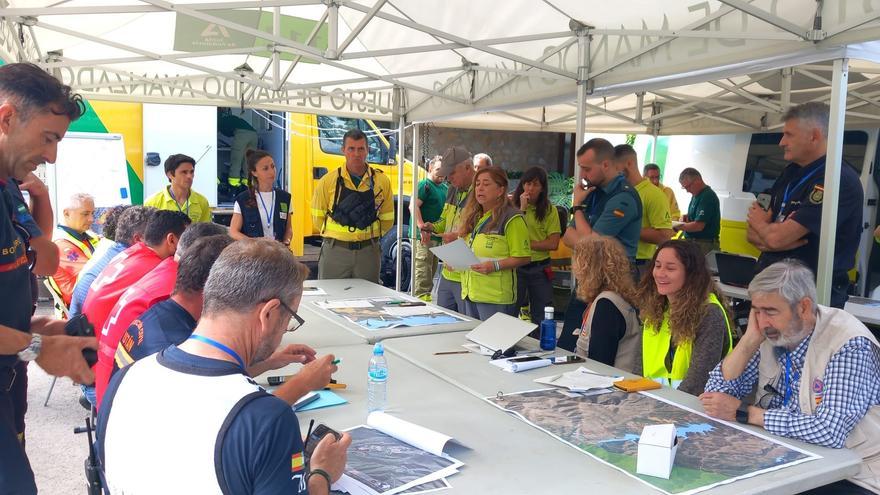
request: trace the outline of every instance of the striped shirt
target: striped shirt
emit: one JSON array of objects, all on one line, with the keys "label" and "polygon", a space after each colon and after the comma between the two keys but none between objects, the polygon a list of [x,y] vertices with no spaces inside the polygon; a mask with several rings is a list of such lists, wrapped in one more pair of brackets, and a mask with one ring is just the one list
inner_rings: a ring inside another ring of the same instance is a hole
[{"label": "striped shirt", "polygon": [[[823,378],[824,386],[823,399],[814,414],[802,413],[798,399],[801,374],[810,340],[809,336],[789,353],[780,349],[775,356],[781,368],[786,370],[786,361],[790,360],[790,375],[791,383],[785,386],[784,372],[773,386],[774,390],[758,390],[756,405],[766,409],[764,416],[764,428],[770,433],[826,447],[842,448],[848,435],[871,407],[880,405],[880,353],[866,337],[853,337],[833,355],[829,361]],[[709,392],[722,392],[740,399],[748,395],[757,384],[760,352],[756,352],[740,376],[731,380],[723,380],[720,363],[711,371],[705,390]]]}]

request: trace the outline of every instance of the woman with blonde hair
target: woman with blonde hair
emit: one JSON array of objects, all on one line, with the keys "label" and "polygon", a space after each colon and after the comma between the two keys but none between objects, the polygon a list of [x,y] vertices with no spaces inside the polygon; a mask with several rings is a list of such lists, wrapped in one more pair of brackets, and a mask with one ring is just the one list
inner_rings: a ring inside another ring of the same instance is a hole
[{"label": "woman with blonde hair", "polygon": [[461,281],[463,302],[466,315],[482,320],[487,319],[497,312],[502,312],[513,316],[517,315],[517,281],[516,268],[529,262],[531,258],[529,235],[523,215],[507,201],[508,182],[506,172],[497,166],[477,171],[462,214],[459,235],[465,239],[478,258],[487,260],[470,266],[463,274]]},{"label": "woman with blonde hair", "polygon": [[694,395],[703,393],[709,373],[732,348],[731,322],[721,294],[711,277],[704,256],[695,242],[684,240],[669,240],[659,246],[652,260],[653,269],[647,272],[640,284],[638,300],[644,325],[642,339],[642,357],[640,374]]},{"label": "woman with blonde hair", "polygon": [[[631,273],[631,265],[621,244],[613,238],[602,236],[590,236],[581,240],[575,245],[572,255],[572,270],[577,282],[577,297],[588,304],[588,309],[584,312],[582,326],[573,333],[577,336],[574,352],[579,355],[631,372],[638,368],[641,342],[641,329],[635,305],[637,299],[635,286]],[[571,347],[572,336],[564,336],[568,344],[560,342],[560,347]]]}]

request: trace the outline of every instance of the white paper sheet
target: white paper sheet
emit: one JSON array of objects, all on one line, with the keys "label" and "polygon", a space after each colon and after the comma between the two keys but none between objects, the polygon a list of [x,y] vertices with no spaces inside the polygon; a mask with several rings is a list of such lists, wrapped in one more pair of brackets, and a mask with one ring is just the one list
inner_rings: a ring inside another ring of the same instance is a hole
[{"label": "white paper sheet", "polygon": [[522,355],[514,357],[494,360],[490,361],[490,364],[494,365],[507,372],[516,373],[533,369],[549,366],[553,363],[548,359],[539,359],[520,362],[515,362],[514,360],[528,356]]},{"label": "white paper sheet", "polygon": [[560,374],[537,378],[534,381],[538,383],[566,388],[572,391],[583,391],[595,389],[606,389],[612,386],[614,382],[619,380],[623,377],[602,375],[589,371],[587,368],[581,367],[576,370]]},{"label": "white paper sheet", "polygon": [[438,456],[444,456],[443,450],[446,444],[453,438],[421,426],[405,421],[382,412],[373,412],[368,415],[367,425],[386,434],[420,449]]},{"label": "white paper sheet", "polygon": [[437,313],[442,313],[443,311],[435,307],[424,305],[419,306],[387,306],[383,308],[383,311],[388,314],[394,316],[415,316],[432,314]]},{"label": "white paper sheet", "polygon": [[316,287],[303,287],[303,291],[302,296],[325,296],[327,295],[326,291],[322,288]]},{"label": "white paper sheet", "polygon": [[474,253],[463,240],[460,238],[450,243],[431,248],[430,251],[443,261],[446,266],[453,268],[457,270],[462,270],[480,262]]},{"label": "white paper sheet", "polygon": [[372,303],[367,299],[352,299],[350,300],[318,301],[314,303],[319,307],[325,309],[334,309],[357,308],[369,308],[373,307]]}]

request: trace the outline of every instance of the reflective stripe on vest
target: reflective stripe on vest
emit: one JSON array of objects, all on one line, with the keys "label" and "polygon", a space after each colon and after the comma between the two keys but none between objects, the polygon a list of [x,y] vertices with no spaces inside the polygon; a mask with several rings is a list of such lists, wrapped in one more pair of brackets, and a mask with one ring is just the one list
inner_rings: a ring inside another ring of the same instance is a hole
[{"label": "reflective stripe on vest", "polygon": [[85,255],[87,259],[90,259],[94,251],[98,241],[94,238],[89,237],[88,244],[76,238],[64,229],[59,228],[55,231],[60,234],[60,238],[73,244]]},{"label": "reflective stripe on vest", "polygon": [[[663,321],[659,331],[655,331],[654,327],[649,323],[645,323],[643,333],[643,375],[648,378],[659,379],[676,388],[687,375],[691,360],[693,342],[686,342],[679,344],[676,348],[671,370],[667,370],[665,362],[671,345],[671,333],[669,327],[668,309],[664,314]],[[724,356],[732,350],[732,335],[728,318],[723,306],[715,295],[710,293],[708,300],[709,304],[713,304],[719,307],[723,314],[728,336],[728,344]]]}]

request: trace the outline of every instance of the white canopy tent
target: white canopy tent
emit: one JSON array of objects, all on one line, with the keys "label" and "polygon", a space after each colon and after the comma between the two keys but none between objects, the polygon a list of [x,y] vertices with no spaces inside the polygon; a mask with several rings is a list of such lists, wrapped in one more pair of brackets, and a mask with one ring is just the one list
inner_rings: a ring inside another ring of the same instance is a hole
[{"label": "white canopy tent", "polygon": [[[359,116],[404,122],[444,121],[447,125],[575,131],[579,145],[587,123],[591,131],[664,133],[729,132],[771,128],[787,105],[813,99],[829,100],[833,111],[829,140],[829,160],[823,221],[825,239],[833,239],[844,110],[849,111],[848,123],[875,123],[880,116],[876,80],[880,51],[880,7],[866,0],[627,0],[619,5],[587,0],[509,0],[505,2],[452,0],[333,0],[195,1],[174,4],[164,0],[0,0],[0,58],[9,61],[30,61],[41,65],[88,97],[95,99],[236,106]],[[824,243],[820,256],[819,288],[827,303],[833,246]],[[849,68],[857,69],[848,85]]]}]

